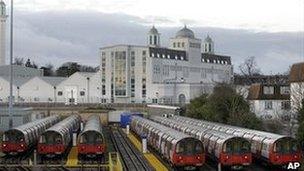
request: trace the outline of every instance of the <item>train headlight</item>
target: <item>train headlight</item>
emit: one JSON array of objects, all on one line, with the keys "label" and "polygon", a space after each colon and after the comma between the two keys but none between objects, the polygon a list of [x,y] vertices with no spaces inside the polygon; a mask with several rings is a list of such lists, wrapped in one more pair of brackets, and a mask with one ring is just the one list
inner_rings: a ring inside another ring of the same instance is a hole
[{"label": "train headlight", "polygon": [[278,155],[275,157],[278,159],[281,157]]},{"label": "train headlight", "polygon": [[22,144],[19,145],[22,147],[24,147],[24,145]]},{"label": "train headlight", "polygon": [[182,156],[179,156],[178,159],[181,160],[182,160]]},{"label": "train headlight", "polygon": [[229,159],[229,156],[227,154],[226,159]]},{"label": "train headlight", "polygon": [[243,157],[246,159],[249,157],[246,155]]},{"label": "train headlight", "polygon": [[294,158],[297,159],[299,157],[296,155],[294,155]]},{"label": "train headlight", "polygon": [[6,144],[2,144],[3,147],[6,147]]}]

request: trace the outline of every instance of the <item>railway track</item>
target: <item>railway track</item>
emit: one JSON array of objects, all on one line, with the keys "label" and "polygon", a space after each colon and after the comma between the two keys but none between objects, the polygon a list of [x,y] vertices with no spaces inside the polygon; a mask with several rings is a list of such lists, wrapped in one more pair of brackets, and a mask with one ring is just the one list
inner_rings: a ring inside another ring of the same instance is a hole
[{"label": "railway track", "polygon": [[111,137],[115,148],[120,154],[123,162],[123,169],[127,171],[152,171],[154,170],[146,160],[144,157],[127,138],[125,134],[123,133],[121,129],[112,129],[111,133]]}]

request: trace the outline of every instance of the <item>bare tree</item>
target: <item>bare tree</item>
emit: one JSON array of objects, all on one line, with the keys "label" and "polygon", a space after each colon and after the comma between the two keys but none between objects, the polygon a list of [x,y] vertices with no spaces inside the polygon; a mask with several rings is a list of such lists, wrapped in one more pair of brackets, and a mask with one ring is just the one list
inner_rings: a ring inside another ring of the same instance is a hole
[{"label": "bare tree", "polygon": [[14,58],[14,62],[13,65],[24,65],[24,58]]},{"label": "bare tree", "polygon": [[240,65],[239,64],[239,68],[242,74],[247,76],[260,75],[261,73],[260,69],[259,69],[255,60],[255,57],[251,56],[253,57],[250,57],[246,58],[244,62]]}]

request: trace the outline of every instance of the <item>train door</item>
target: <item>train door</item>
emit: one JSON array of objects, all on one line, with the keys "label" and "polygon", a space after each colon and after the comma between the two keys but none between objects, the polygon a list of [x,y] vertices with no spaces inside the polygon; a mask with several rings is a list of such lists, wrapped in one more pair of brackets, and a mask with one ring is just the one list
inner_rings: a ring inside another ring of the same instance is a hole
[{"label": "train door", "polygon": [[78,91],[78,90],[77,86],[65,86],[65,91],[66,105],[75,104],[77,104],[78,100],[78,95],[77,97]]}]

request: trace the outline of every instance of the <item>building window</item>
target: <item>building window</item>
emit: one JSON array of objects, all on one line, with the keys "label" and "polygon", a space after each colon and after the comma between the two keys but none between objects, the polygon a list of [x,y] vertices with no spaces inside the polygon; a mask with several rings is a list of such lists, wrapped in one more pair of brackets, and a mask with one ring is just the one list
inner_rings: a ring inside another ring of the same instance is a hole
[{"label": "building window", "polygon": [[183,41],[182,43],[182,47],[185,47],[185,43]]},{"label": "building window", "polygon": [[273,108],[273,106],[272,101],[265,101],[265,109],[267,109],[268,110]]},{"label": "building window", "polygon": [[63,92],[62,91],[58,91],[57,95],[60,96],[64,95],[63,94]]},{"label": "building window", "polygon": [[281,104],[281,109],[283,110],[287,110],[291,109],[290,101],[282,101]]},{"label": "building window", "polygon": [[84,91],[80,91],[80,96],[85,96],[85,92]]},{"label": "building window", "polygon": [[152,99],[152,103],[158,103],[158,99]]},{"label": "building window", "polygon": [[280,89],[280,93],[282,94],[286,94],[286,95],[290,94],[290,87],[288,86],[281,86]]},{"label": "building window", "polygon": [[160,56],[160,54],[158,52],[157,55],[158,59]]},{"label": "building window", "polygon": [[176,43],[174,41],[173,45],[174,49],[176,47]]},{"label": "building window", "polygon": [[104,85],[102,85],[102,95],[106,95],[106,86]]},{"label": "building window", "polygon": [[180,47],[180,42],[178,42],[177,47]]},{"label": "building window", "polygon": [[267,95],[267,94],[271,95],[269,94],[274,94],[274,86],[264,86],[263,89],[263,93]]},{"label": "building window", "polygon": [[126,66],[127,62],[126,57],[126,51],[119,51],[115,52],[115,73],[114,71],[115,75],[114,77],[115,95],[118,96],[126,96],[127,86],[126,71],[127,73]]},{"label": "building window", "polygon": [[146,98],[146,90],[142,90],[142,97],[145,98]]},{"label": "building window", "polygon": [[145,56],[146,56],[146,51],[142,51],[142,55]]}]

